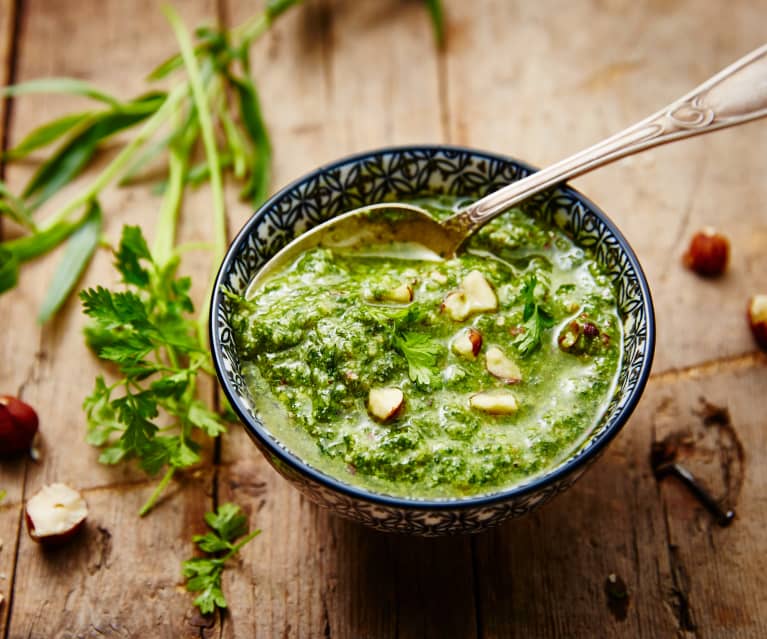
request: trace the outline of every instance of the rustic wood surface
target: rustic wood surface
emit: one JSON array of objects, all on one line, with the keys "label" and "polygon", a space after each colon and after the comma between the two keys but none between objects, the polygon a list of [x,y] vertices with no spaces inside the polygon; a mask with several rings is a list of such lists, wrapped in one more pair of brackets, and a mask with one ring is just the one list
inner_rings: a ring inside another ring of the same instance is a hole
[{"label": "rustic wood surface", "polygon": [[[57,259],[45,258],[25,267],[19,288],[0,298],[0,392],[16,394],[37,407],[41,418],[41,459],[0,464],[0,486],[9,492],[0,509],[0,635],[7,638],[132,637],[753,637],[767,637],[767,497],[767,427],[764,418],[767,358],[756,350],[743,316],[747,297],[767,287],[767,123],[758,123],[645,153],[580,179],[573,183],[609,213],[634,246],[650,280],[657,310],[658,342],[653,377],[634,416],[603,457],[571,491],[533,515],[472,538],[413,539],[375,533],[335,517],[307,502],[271,469],[236,426],[200,470],[185,475],[149,517],[139,520],[135,513],[154,485],[132,468],[105,468],[85,441],[81,403],[100,367],[82,345],[80,308],[72,301],[56,321],[42,329],[32,322]],[[255,71],[275,147],[273,189],[322,163],[354,151],[398,143],[442,141],[477,146],[544,165],[644,116],[759,44],[764,38],[763,6],[750,0],[728,2],[597,0],[588,2],[446,1],[447,47],[437,52],[422,3],[411,0],[313,0],[287,14],[254,49]],[[140,91],[145,73],[176,48],[169,29],[153,0],[0,0],[0,72],[3,83],[53,75],[81,76],[125,97]],[[263,533],[224,577],[230,612],[207,620],[196,613],[182,585],[179,562],[191,554],[191,534],[203,530],[202,514],[217,500],[242,504]],[[92,510],[87,532],[77,543],[54,552],[41,551],[23,532],[22,502],[47,481],[65,481],[83,490]],[[698,473],[715,495],[738,511],[734,525],[722,529],[673,478],[656,483],[648,461],[651,444],[660,441],[678,442],[682,462]],[[707,223],[725,230],[733,245],[732,266],[720,281],[701,280],[680,267],[680,256],[691,233]],[[0,107],[0,138],[12,145],[34,126],[81,104],[73,99],[26,97]],[[123,222],[142,224],[151,235],[158,202],[147,187],[111,191],[105,199],[109,237],[116,238]],[[188,25],[223,19],[234,25],[252,14],[254,3],[243,0],[186,0],[176,3]],[[187,240],[210,236],[209,194],[203,189],[187,199],[181,235]],[[100,253],[85,275],[84,285],[115,282],[109,255]],[[204,253],[190,255],[183,268],[195,277],[200,302],[210,266]],[[35,167],[30,163],[4,167],[5,177],[17,189]],[[230,229],[234,233],[251,212],[231,196]],[[625,583],[629,595],[622,600],[606,594],[610,574]]]}]

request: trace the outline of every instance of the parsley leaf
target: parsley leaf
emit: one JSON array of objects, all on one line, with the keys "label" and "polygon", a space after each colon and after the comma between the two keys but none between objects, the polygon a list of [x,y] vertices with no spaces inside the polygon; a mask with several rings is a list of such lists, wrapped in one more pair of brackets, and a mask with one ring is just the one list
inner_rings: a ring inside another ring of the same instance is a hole
[{"label": "parsley leaf", "polygon": [[189,296],[190,279],[176,277],[178,259],[172,258],[160,266],[154,259],[138,226],[125,226],[115,256],[115,264],[127,289],[123,291],[112,291],[100,286],[81,292],[85,312],[93,322],[85,330],[87,344],[100,358],[113,363],[121,376],[109,386],[102,376],[97,377],[93,393],[83,402],[88,424],[87,442],[103,449],[99,460],[110,465],[133,457],[149,475],[167,469],[158,487],[140,511],[142,515],[150,510],[178,468],[186,468],[200,462],[199,443],[192,437],[198,432],[214,438],[225,431],[221,417],[196,398],[197,379],[201,372],[210,368],[208,352],[201,347],[198,338],[198,325],[190,315],[195,311]]},{"label": "parsley leaf", "polygon": [[[210,614],[217,608],[227,608],[227,603],[221,587],[222,575],[226,561],[238,552],[242,547],[259,534],[260,529],[247,533],[248,524],[247,519],[239,507],[232,503],[224,503],[214,512],[206,513],[205,520],[211,531],[203,535],[194,535],[193,540],[201,551],[209,555],[221,555],[210,557],[196,557],[183,562],[182,567],[183,576],[187,579],[186,585],[187,591],[201,593],[194,599],[194,605],[198,607],[203,614]],[[236,539],[245,535],[239,542],[235,543]]]},{"label": "parsley leaf", "polygon": [[518,336],[514,343],[521,355],[526,356],[532,353],[540,346],[542,333],[544,329],[552,327],[554,323],[553,316],[536,301],[535,290],[538,283],[537,277],[533,274],[527,277],[519,294],[524,302],[523,317],[524,332]]},{"label": "parsley leaf", "polygon": [[423,385],[428,385],[431,378],[431,370],[437,363],[442,352],[441,344],[424,334],[411,332],[407,332],[402,335],[395,335],[394,344],[407,360],[409,368],[408,373],[411,380]]}]

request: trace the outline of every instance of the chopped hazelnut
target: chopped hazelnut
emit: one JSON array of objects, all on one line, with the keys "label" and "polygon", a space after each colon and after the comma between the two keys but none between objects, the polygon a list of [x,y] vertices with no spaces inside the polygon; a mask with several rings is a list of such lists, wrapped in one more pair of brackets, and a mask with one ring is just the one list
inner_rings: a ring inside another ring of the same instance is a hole
[{"label": "chopped hazelnut", "polygon": [[474,328],[469,328],[460,332],[458,336],[453,341],[452,348],[455,353],[463,357],[470,359],[475,359],[481,349],[482,343],[482,336],[480,332]]}]

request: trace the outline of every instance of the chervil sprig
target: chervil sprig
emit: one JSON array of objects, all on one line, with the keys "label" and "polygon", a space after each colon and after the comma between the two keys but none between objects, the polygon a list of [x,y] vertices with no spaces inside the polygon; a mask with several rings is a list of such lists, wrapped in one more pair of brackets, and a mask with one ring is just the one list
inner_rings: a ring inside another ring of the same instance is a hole
[{"label": "chervil sprig", "polygon": [[88,424],[87,442],[103,448],[99,461],[110,464],[134,457],[147,473],[154,474],[166,467],[166,472],[157,489],[139,512],[143,515],[150,510],[177,469],[192,466],[200,461],[199,444],[193,437],[197,431],[214,438],[226,430],[221,418],[196,397],[197,377],[204,371],[210,372],[209,354],[200,346],[197,335],[198,325],[192,316],[194,307],[189,296],[190,279],[175,276],[179,260],[175,257],[162,266],[155,261],[138,227],[126,226],[115,256],[115,265],[122,277],[126,290],[112,291],[102,287],[91,288],[80,293],[85,312],[94,322],[86,328],[86,342],[99,357],[114,364],[121,377],[109,385],[102,375],[97,377],[94,390],[84,403]]},{"label": "chervil sprig", "polygon": [[542,333],[544,329],[552,327],[554,323],[553,317],[537,300],[535,292],[538,281],[536,275],[531,274],[526,279],[519,294],[524,304],[523,315],[523,322],[524,332],[518,336],[514,342],[520,354],[524,356],[531,354],[540,346]]},{"label": "chervil sprig", "polygon": [[[183,562],[182,567],[183,576],[187,579],[186,587],[189,592],[200,592],[193,602],[203,614],[210,614],[217,608],[226,608],[227,604],[222,588],[221,578],[227,560],[233,556],[245,545],[262,531],[256,530],[247,533],[248,524],[247,518],[235,504],[227,503],[220,506],[215,513],[210,512],[205,515],[205,520],[211,531],[203,535],[194,535],[193,540],[201,551],[214,557],[197,557]],[[236,543],[236,538],[247,535]]]}]

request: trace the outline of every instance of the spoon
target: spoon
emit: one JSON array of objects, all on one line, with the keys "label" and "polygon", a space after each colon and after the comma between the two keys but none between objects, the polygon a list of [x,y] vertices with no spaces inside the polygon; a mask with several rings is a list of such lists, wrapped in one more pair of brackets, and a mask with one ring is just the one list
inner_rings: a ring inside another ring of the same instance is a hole
[{"label": "spoon", "polygon": [[365,206],[343,214],[315,227],[292,241],[265,264],[251,284],[250,291],[305,250],[319,245],[337,248],[349,248],[360,245],[409,244],[416,243],[434,254],[433,259],[454,257],[478,229],[514,205],[534,194],[618,159],[658,145],[744,123],[767,115],[767,45],[763,45],[726,68],[686,95],[645,119],[602,141],[550,166],[483,197],[441,222],[437,221],[425,210],[415,205],[402,203],[384,203]]}]

